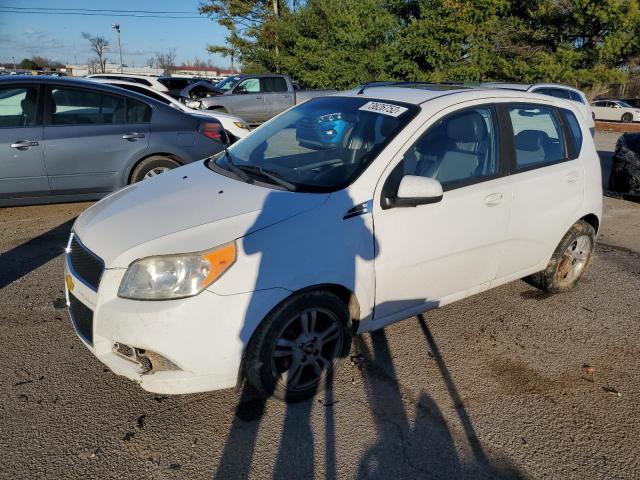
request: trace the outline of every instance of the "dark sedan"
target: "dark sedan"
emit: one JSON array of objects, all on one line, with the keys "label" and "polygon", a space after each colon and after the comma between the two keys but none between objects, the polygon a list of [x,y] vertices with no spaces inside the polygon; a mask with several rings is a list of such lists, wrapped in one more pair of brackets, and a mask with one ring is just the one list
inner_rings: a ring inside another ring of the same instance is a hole
[{"label": "dark sedan", "polygon": [[31,204],[98,199],[122,187],[187,163],[207,157],[222,150],[221,125],[215,120],[188,114],[145,96],[107,85],[78,79],[13,76],[0,79],[0,206]]}]

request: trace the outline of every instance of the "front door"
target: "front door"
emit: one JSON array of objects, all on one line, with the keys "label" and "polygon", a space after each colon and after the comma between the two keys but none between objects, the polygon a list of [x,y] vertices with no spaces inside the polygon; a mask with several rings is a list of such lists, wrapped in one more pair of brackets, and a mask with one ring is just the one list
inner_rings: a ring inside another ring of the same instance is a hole
[{"label": "front door", "polygon": [[139,101],[95,90],[58,86],[48,88],[46,100],[45,159],[53,195],[111,192],[121,186],[123,171],[133,158],[141,158],[149,143],[150,107]]},{"label": "front door", "polygon": [[43,149],[43,131],[41,110],[40,87],[34,84],[20,85],[5,85],[0,88],[0,153],[0,200],[10,198],[48,196],[50,192],[44,160]]},{"label": "front door", "polygon": [[234,113],[241,117],[251,124],[260,123],[268,119],[261,82],[259,78],[245,78],[235,87],[233,93]]},{"label": "front door", "polygon": [[[477,106],[450,113],[437,121],[404,152],[400,162],[387,168],[388,177],[381,179],[374,201],[374,216],[375,235],[379,249],[375,258],[376,278],[376,292],[374,322],[376,328],[409,315],[435,307],[487,285],[495,277],[500,262],[501,250],[506,239],[510,209],[510,189],[507,177],[503,176],[497,122],[496,109],[492,106]],[[420,175],[435,178],[443,185],[444,193],[443,199],[437,203],[412,207],[383,208],[380,199],[394,195],[403,175]]]}]

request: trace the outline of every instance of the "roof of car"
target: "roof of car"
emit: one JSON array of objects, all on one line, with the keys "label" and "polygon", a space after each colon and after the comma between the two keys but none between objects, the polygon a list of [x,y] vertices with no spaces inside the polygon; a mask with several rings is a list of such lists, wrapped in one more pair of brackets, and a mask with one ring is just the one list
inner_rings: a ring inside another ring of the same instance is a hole
[{"label": "roof of car", "polygon": [[87,75],[88,78],[101,76],[110,77],[129,77],[145,79],[156,79],[163,78],[156,75],[133,74],[125,73],[98,73],[94,74]]},{"label": "roof of car", "polygon": [[360,87],[347,91],[335,93],[338,96],[359,97],[408,103],[418,105],[431,100],[447,96],[461,101],[479,98],[491,98],[495,97],[510,98],[529,98],[533,100],[558,101],[556,98],[520,90],[484,87],[470,88],[460,85],[436,85],[422,84],[419,86],[413,87],[392,85],[388,86],[369,86],[364,88]]},{"label": "roof of car", "polygon": [[508,89],[524,91],[528,91],[533,88],[560,88],[577,92],[582,93],[579,89],[567,85],[554,83],[514,83],[492,82],[483,82],[480,86],[486,87]]}]

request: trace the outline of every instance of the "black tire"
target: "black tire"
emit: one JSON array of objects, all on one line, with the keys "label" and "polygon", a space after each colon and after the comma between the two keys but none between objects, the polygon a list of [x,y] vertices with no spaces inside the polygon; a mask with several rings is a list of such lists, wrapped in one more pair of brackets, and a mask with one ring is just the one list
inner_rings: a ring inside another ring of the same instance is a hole
[{"label": "black tire", "polygon": [[[298,402],[312,397],[319,391],[331,387],[331,378],[341,359],[348,355],[352,338],[349,310],[342,300],[332,293],[320,291],[303,292],[287,300],[277,307],[268,315],[255,332],[247,348],[244,365],[244,373],[248,384],[264,397],[273,396],[286,402]],[[303,331],[303,324],[307,325],[308,335]],[[311,324],[311,317],[314,310],[316,313]],[[325,344],[322,337],[328,339]],[[335,340],[329,340],[335,336]]]},{"label": "black tire", "polygon": [[[531,284],[548,293],[562,293],[572,289],[576,286],[590,265],[592,260],[595,243],[596,233],[593,227],[581,219],[573,225],[565,235],[556,249],[546,269],[527,278]],[[576,256],[585,258],[582,260],[576,260]]]},{"label": "black tire", "polygon": [[633,120],[633,116],[631,113],[627,112],[622,115],[622,122],[627,123],[631,123]]},{"label": "black tire", "polygon": [[144,179],[151,172],[162,170],[170,170],[180,166],[180,163],[168,157],[159,155],[155,155],[145,159],[138,163],[131,174],[130,183],[136,183]]}]

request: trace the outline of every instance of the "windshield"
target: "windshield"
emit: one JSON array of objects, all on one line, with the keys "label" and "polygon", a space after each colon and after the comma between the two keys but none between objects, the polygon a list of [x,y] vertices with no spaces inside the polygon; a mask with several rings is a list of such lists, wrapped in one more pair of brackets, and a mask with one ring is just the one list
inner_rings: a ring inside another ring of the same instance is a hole
[{"label": "windshield", "polygon": [[[403,103],[365,98],[328,96],[313,99],[278,116],[229,149],[229,153],[216,159],[215,164],[219,167],[233,172],[242,169],[244,173],[267,183],[279,184],[282,188],[286,181],[291,190],[311,192],[330,192],[346,187],[358,177],[390,141],[418,112],[418,106]],[[275,176],[280,182],[273,181]]]},{"label": "windshield", "polygon": [[234,77],[228,77],[215,84],[215,88],[224,91],[230,90],[240,79],[240,77],[236,76],[232,76]]}]

